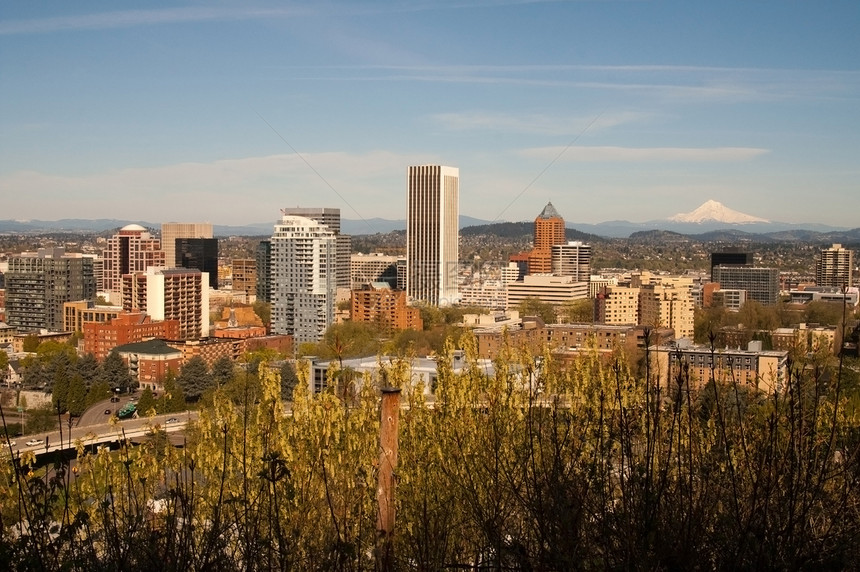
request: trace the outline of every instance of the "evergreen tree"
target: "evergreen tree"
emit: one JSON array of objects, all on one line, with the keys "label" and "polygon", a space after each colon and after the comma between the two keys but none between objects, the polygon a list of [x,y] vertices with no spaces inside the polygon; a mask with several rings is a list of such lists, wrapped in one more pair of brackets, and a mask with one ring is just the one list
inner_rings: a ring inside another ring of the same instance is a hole
[{"label": "evergreen tree", "polygon": [[142,416],[148,416],[151,409],[158,411],[157,404],[152,391],[148,386],[143,391],[139,399],[137,406],[138,414]]},{"label": "evergreen tree", "polygon": [[182,389],[177,382],[176,377],[172,370],[168,370],[167,375],[163,383],[163,391],[156,404],[156,408],[159,413],[170,413],[184,411],[186,408],[186,400]]},{"label": "evergreen tree", "polygon": [[91,385],[87,395],[87,405],[91,406],[100,401],[110,398],[112,394],[111,389],[106,380],[98,379]]},{"label": "evergreen tree", "polygon": [[101,366],[100,380],[105,381],[112,390],[118,388],[123,392],[127,392],[131,388],[136,385],[132,378],[127,366],[122,358],[116,350],[112,350],[105,359]]},{"label": "evergreen tree", "polygon": [[99,375],[99,363],[95,356],[91,352],[79,358],[76,363],[76,371],[82,378],[87,387],[91,387],[98,377]]},{"label": "evergreen tree", "polygon": [[81,375],[76,373],[72,378],[68,385],[66,399],[68,411],[71,416],[78,417],[83,414],[87,407],[87,391],[85,383]]},{"label": "evergreen tree", "polygon": [[283,399],[292,400],[294,391],[299,381],[294,367],[292,363],[286,360],[280,368],[281,390],[281,395]]},{"label": "evergreen tree", "polygon": [[198,400],[205,391],[213,387],[213,379],[203,358],[199,356],[194,356],[183,365],[177,380],[179,386],[187,399],[193,402]]},{"label": "evergreen tree", "polygon": [[65,372],[57,371],[53,382],[51,386],[51,402],[54,409],[62,413],[68,411],[68,396],[70,380],[66,377]]},{"label": "evergreen tree", "polygon": [[228,356],[223,356],[214,362],[212,369],[212,378],[216,387],[222,386],[228,383],[233,379],[234,371],[234,365],[232,360]]}]

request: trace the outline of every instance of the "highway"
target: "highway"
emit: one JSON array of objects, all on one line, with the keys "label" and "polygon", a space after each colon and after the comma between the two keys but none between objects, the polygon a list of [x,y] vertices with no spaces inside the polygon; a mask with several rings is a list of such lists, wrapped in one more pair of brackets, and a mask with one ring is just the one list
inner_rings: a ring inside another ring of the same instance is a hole
[{"label": "highway", "polygon": [[[196,420],[197,411],[186,411],[184,412],[159,415],[149,418],[136,418],[118,421],[112,425],[106,415],[103,423],[79,427],[73,426],[70,431],[68,427],[64,427],[62,432],[54,431],[27,435],[13,439],[17,444],[11,448],[14,454],[31,451],[39,455],[55,451],[72,449],[79,438],[84,445],[95,445],[114,442],[124,439],[133,439],[147,436],[154,427],[158,426],[168,434],[183,431],[189,422]],[[8,453],[7,443],[2,441],[2,450]]]}]

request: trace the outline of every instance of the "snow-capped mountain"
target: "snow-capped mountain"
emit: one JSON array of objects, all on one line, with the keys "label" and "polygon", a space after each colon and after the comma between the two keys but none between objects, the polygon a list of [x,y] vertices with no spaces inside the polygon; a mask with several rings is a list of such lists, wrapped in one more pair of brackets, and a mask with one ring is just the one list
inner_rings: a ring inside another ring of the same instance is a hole
[{"label": "snow-capped mountain", "polygon": [[669,217],[669,221],[681,223],[694,223],[717,222],[731,224],[769,223],[768,220],[736,211],[725,206],[719,202],[714,200],[709,200],[693,211],[688,213],[679,213],[673,216]]}]

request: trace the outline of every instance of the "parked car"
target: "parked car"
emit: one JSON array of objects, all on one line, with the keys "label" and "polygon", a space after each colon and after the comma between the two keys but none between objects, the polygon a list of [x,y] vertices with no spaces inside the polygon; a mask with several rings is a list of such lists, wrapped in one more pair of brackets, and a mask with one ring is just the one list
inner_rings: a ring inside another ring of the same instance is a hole
[{"label": "parked car", "polygon": [[41,439],[31,439],[26,442],[27,447],[28,446],[34,446],[39,445],[44,443],[45,442]]}]

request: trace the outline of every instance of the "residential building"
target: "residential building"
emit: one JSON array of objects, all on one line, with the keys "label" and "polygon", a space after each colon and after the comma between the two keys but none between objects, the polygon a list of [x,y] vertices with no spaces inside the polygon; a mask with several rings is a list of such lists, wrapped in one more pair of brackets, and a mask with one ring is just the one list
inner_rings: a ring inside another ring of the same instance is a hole
[{"label": "residential building", "polygon": [[592,250],[591,246],[580,241],[569,241],[562,244],[555,244],[551,246],[551,272],[556,275],[572,276],[577,281],[584,282],[588,282],[591,276],[591,267],[590,263],[592,255]]},{"label": "residential building", "polygon": [[596,321],[605,324],[614,324],[618,325],[639,323],[639,307],[640,289],[622,286],[608,286],[601,290],[597,297],[595,307]]},{"label": "residential building", "polygon": [[642,286],[639,290],[639,319],[638,324],[651,327],[664,327],[673,329],[677,338],[687,338],[692,339],[694,335],[694,303],[689,288],[664,285],[651,284]]},{"label": "residential building", "polygon": [[458,297],[459,181],[459,169],[440,165],[408,166],[407,175],[407,251],[406,256],[407,274],[406,287],[409,301],[423,302],[435,306],[445,306],[455,303]]},{"label": "residential building", "polygon": [[677,387],[678,374],[682,371],[689,375],[689,389],[700,391],[712,376],[718,383],[734,382],[768,392],[781,391],[787,378],[788,351],[761,350],[761,342],[752,341],[746,349],[722,349],[714,350],[709,346],[702,346],[683,343],[654,345],[649,348],[653,356],[650,361],[658,384],[664,388]]},{"label": "residential building", "polygon": [[232,284],[233,291],[239,291],[244,292],[249,300],[256,296],[257,282],[257,265],[255,259],[233,259],[231,264]]},{"label": "residential building", "polygon": [[118,233],[107,240],[107,247],[103,253],[103,290],[109,294],[112,303],[119,304],[121,299],[122,279],[123,275],[144,272],[151,267],[166,267],[167,261],[160,240],[152,237],[145,227],[135,224],[131,224],[120,229]]},{"label": "residential building", "polygon": [[[213,224],[207,222],[201,223],[186,223],[170,222],[161,224],[161,240],[162,248],[165,253],[165,266],[170,267],[183,266],[177,261],[176,254],[176,239],[214,239]],[[209,271],[197,266],[192,266],[203,271]]]},{"label": "residential building", "polygon": [[717,282],[713,278],[714,268],[721,265],[726,266],[744,266],[751,267],[754,262],[752,253],[739,250],[740,249],[728,249],[711,253],[710,257],[711,277],[712,281]]},{"label": "residential building", "polygon": [[92,268],[92,258],[79,255],[66,254],[63,248],[40,249],[37,253],[24,254],[10,258],[8,271],[5,275],[6,287],[5,300],[6,322],[21,332],[45,330],[62,331],[64,327],[64,303],[76,300],[94,300],[96,293],[96,286]]},{"label": "residential building", "polygon": [[67,302],[63,304],[63,331],[76,332],[83,332],[83,326],[87,323],[106,323],[122,313],[122,308],[118,306],[107,306],[97,305],[93,300],[81,300],[79,301]]},{"label": "residential building", "polygon": [[175,320],[179,322],[179,340],[192,340],[209,336],[209,298],[208,275],[196,269],[174,268],[149,268],[145,273],[123,275],[122,301],[124,310],[128,312],[144,312],[156,321]]},{"label": "residential building", "polygon": [[802,289],[794,290],[789,290],[790,303],[795,304],[803,304],[815,301],[838,303],[844,304],[852,308],[857,306],[860,298],[860,290],[856,287],[849,287],[844,289],[839,287],[809,286]]},{"label": "residential building", "polygon": [[723,307],[730,311],[739,311],[746,302],[747,294],[747,290],[729,289],[724,289],[718,288],[711,292],[711,306]]},{"label": "residential building", "polygon": [[190,269],[196,269],[208,274],[208,288],[218,290],[218,240],[214,238],[177,238],[174,245],[175,251],[175,263],[168,266]]},{"label": "residential building", "polygon": [[272,288],[271,271],[270,263],[271,259],[271,242],[268,240],[263,240],[258,245],[256,251],[256,259],[255,257],[257,271],[256,294],[256,299],[267,303],[271,302],[271,292]]},{"label": "residential building", "polygon": [[154,392],[159,392],[163,390],[163,382],[169,371],[178,374],[184,361],[181,350],[173,347],[163,340],[159,339],[150,340],[121,345],[115,348],[120,357],[125,361],[133,378],[138,382],[140,389],[149,389]]},{"label": "residential building", "polygon": [[351,309],[350,316],[352,321],[376,324],[380,326],[383,331],[388,332],[410,329],[419,331],[423,330],[423,322],[418,308],[408,306],[405,291],[392,290],[389,284],[384,282],[365,284],[362,288],[351,290]]},{"label": "residential building", "polygon": [[153,321],[149,316],[142,312],[124,312],[111,319],[108,323],[88,322],[83,324],[83,353],[92,353],[97,359],[103,360],[115,347],[157,338],[171,340],[180,339],[180,324],[178,320]]},{"label": "residential building", "polygon": [[351,289],[358,289],[366,284],[374,282],[386,282],[394,289],[399,289],[397,285],[398,273],[398,262],[402,257],[386,255],[379,253],[364,254],[360,253],[350,255],[350,277]]},{"label": "residential building", "polygon": [[822,287],[833,287],[840,288],[853,286],[853,251],[847,248],[843,248],[841,244],[835,243],[830,248],[822,249],[819,254],[816,264],[816,285]]},{"label": "residential building", "polygon": [[341,234],[341,214],[339,208],[307,208],[297,207],[281,209],[284,215],[305,217],[324,225],[335,234],[336,246],[336,258],[334,263],[337,287],[351,289],[351,236]]},{"label": "residential building", "polygon": [[269,263],[271,276],[271,332],[278,334],[289,334],[298,342],[315,342],[321,339],[327,328],[333,323],[336,291],[336,272],[337,246],[335,234],[329,227],[309,218],[284,214],[280,222],[276,224],[270,241],[271,255]]},{"label": "residential building", "polygon": [[712,268],[712,281],[719,283],[721,289],[747,290],[747,298],[765,305],[776,304],[779,299],[779,269],[755,267],[718,265]]}]

